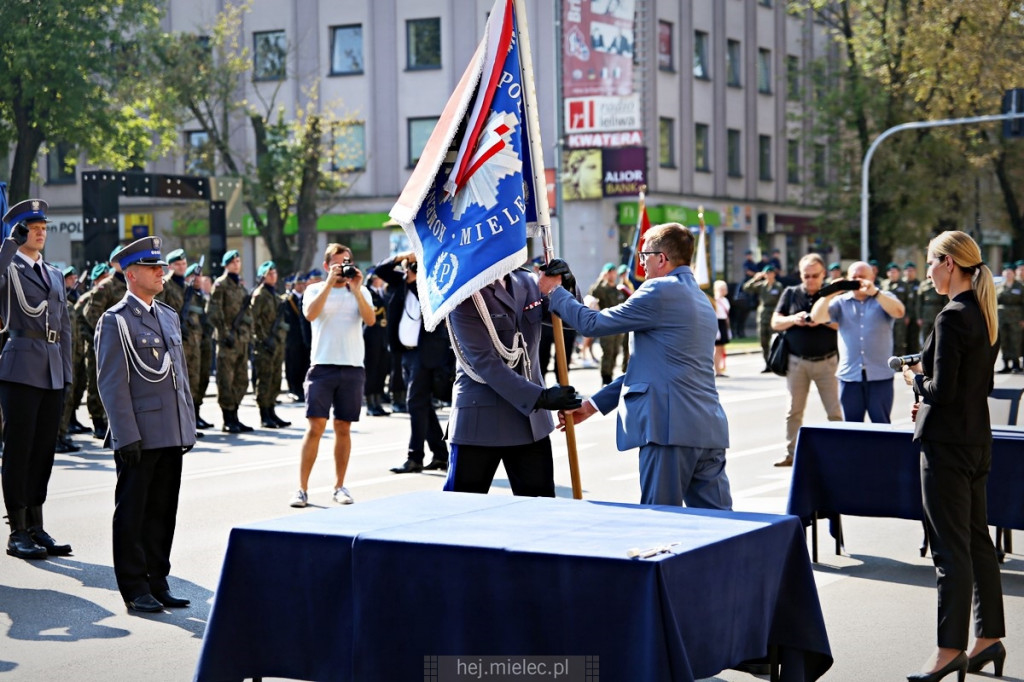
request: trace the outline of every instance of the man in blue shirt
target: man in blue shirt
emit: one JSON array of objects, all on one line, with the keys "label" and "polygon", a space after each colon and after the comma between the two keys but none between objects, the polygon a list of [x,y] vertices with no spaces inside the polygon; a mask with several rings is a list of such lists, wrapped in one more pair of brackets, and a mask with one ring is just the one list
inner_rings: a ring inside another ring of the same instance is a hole
[{"label": "man in blue shirt", "polygon": [[860,282],[860,288],[854,291],[838,292],[819,298],[814,304],[811,311],[812,320],[819,323],[837,322],[840,360],[836,374],[840,384],[840,398],[845,421],[864,422],[865,412],[874,423],[889,423],[893,399],[893,373],[887,362],[893,351],[892,328],[895,320],[901,320],[905,313],[905,305],[893,294],[879,289],[874,283],[871,265],[858,260],[849,266],[848,279]]}]

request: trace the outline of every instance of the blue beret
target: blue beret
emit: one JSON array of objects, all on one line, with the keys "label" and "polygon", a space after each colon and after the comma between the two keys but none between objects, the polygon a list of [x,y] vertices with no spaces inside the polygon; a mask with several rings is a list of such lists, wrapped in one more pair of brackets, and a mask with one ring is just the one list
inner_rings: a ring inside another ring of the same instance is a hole
[{"label": "blue beret", "polygon": [[111,252],[108,259],[108,262],[115,262],[115,256],[125,247],[122,245],[117,245]]},{"label": "blue beret", "polygon": [[876,259],[871,259],[867,261],[870,266],[878,267],[879,263]]},{"label": "blue beret", "polygon": [[889,262],[886,267],[887,270],[894,269],[900,269],[900,266],[895,262]]},{"label": "blue beret", "polygon": [[176,249],[169,253],[166,258],[168,264],[174,263],[178,260],[182,260],[186,258],[186,255],[183,249]]},{"label": "blue beret", "polygon": [[842,269],[840,262],[831,262],[828,267],[828,271],[839,270],[841,271]]},{"label": "blue beret", "polygon": [[1017,260],[1013,265],[1015,268],[1024,267],[1024,260]]},{"label": "blue beret", "polygon": [[93,267],[90,273],[90,279],[95,280],[107,273],[110,267],[105,263],[96,263]]},{"label": "blue beret", "polygon": [[773,265],[769,264],[767,265],[766,265],[762,268],[762,272],[775,272],[775,268]]},{"label": "blue beret", "polygon": [[240,256],[239,251],[234,249],[228,251],[224,254],[222,258],[221,265],[224,266],[228,265],[234,258],[239,258]]},{"label": "blue beret", "polygon": [[77,269],[73,266],[69,266],[63,269],[62,273],[65,278],[72,275],[77,275],[78,273]]},{"label": "blue beret", "polygon": [[275,263],[271,260],[267,260],[260,265],[257,270],[257,277],[263,278],[270,270],[276,269]]},{"label": "blue beret", "polygon": [[916,264],[912,261],[908,261],[904,264],[904,268],[916,268]]},{"label": "blue beret", "polygon": [[9,209],[3,217],[3,222],[13,225],[20,222],[39,221],[52,222],[47,219],[45,214],[48,209],[48,203],[40,199],[27,199],[16,204]]},{"label": "blue beret", "polygon": [[121,265],[122,269],[134,264],[167,266],[160,253],[161,241],[160,237],[148,236],[135,241],[119,250],[115,256],[116,261]]},{"label": "blue beret", "polygon": [[194,275],[200,273],[200,266],[197,262],[188,267],[185,273],[186,277]]},{"label": "blue beret", "polygon": [[602,266],[602,271],[601,269],[602,274],[612,270],[616,267],[614,263],[608,262]]}]

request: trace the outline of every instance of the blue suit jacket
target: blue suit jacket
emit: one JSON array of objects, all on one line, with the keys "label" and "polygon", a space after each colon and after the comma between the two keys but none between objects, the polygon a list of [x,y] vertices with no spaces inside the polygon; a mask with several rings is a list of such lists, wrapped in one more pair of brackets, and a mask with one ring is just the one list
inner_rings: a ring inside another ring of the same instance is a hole
[{"label": "blue suit jacket", "polygon": [[491,446],[509,446],[533,443],[547,436],[554,429],[550,411],[532,409],[544,387],[539,358],[539,344],[542,314],[542,298],[535,282],[529,272],[517,271],[512,273],[514,297],[500,284],[490,284],[480,291],[501,342],[510,348],[516,330],[523,332],[531,363],[531,375],[528,379],[520,371],[509,368],[495,350],[473,301],[468,299],[458,306],[447,319],[454,335],[473,370],[485,380],[486,384],[478,383],[467,375],[460,362],[457,370],[452,409],[448,424],[449,441],[456,444]]},{"label": "blue suit jacket", "polygon": [[633,332],[633,346],[627,371],[592,397],[602,413],[607,414],[618,404],[617,444],[620,451],[651,444],[727,449],[729,442],[727,420],[715,387],[713,356],[717,325],[715,313],[708,299],[698,287],[689,266],[680,266],[664,277],[647,280],[622,304],[597,312],[579,303],[562,287],[550,294],[550,309],[585,336],[597,336]]}]

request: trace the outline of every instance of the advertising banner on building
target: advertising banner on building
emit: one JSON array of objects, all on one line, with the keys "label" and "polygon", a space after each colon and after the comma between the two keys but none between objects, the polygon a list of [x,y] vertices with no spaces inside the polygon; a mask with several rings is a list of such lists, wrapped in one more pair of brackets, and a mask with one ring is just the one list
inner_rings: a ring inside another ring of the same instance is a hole
[{"label": "advertising banner on building", "polygon": [[634,14],[636,0],[563,0],[563,95],[567,98],[590,96],[625,96],[633,93]]},{"label": "advertising banner on building", "polygon": [[620,97],[608,97],[598,96],[566,99],[564,103],[565,125],[565,133],[570,134],[609,131],[629,131],[642,129],[640,98],[638,94]]},{"label": "advertising banner on building", "polygon": [[620,196],[635,196],[643,189],[646,182],[646,149],[642,147],[632,148],[604,149],[602,153],[603,193],[605,197]]}]

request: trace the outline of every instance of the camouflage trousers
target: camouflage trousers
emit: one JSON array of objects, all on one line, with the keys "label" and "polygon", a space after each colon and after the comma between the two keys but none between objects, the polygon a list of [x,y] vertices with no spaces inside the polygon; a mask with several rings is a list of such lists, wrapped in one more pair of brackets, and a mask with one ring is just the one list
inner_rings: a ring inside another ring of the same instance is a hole
[{"label": "camouflage trousers", "polygon": [[254,349],[253,358],[253,384],[257,405],[261,408],[273,407],[281,390],[282,370],[284,359],[284,350],[283,343],[278,343],[271,352],[257,345]]},{"label": "camouflage trousers", "polygon": [[217,382],[218,404],[224,410],[237,410],[247,390],[249,382],[248,375],[248,343],[236,341],[233,348],[229,348],[222,343],[217,343]]}]

